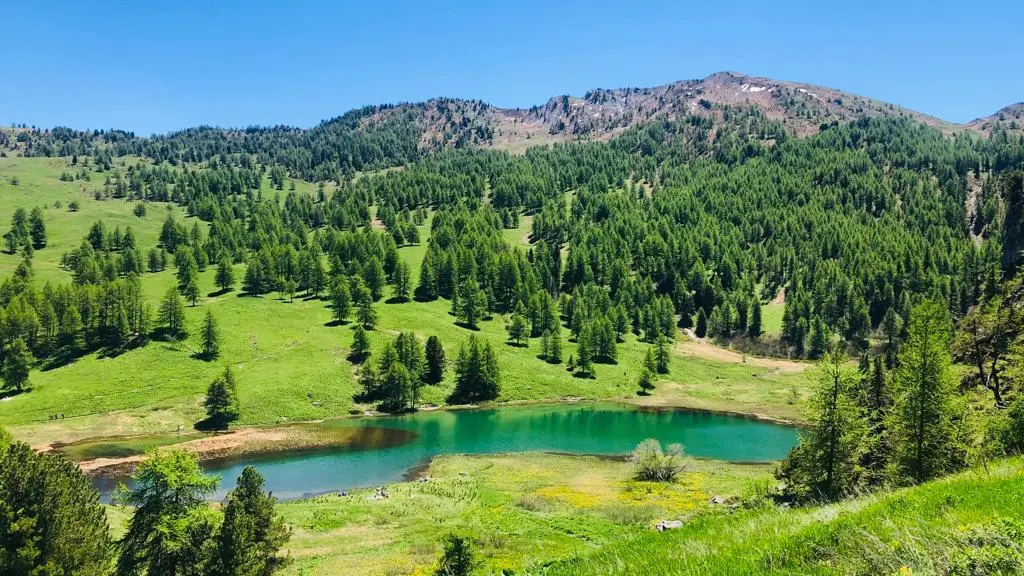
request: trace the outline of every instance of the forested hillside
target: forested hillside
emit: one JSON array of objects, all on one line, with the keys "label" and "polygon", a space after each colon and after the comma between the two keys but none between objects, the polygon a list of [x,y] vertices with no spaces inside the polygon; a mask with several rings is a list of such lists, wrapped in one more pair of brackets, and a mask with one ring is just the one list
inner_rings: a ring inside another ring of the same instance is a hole
[{"label": "forested hillside", "polygon": [[[4,254],[0,254],[0,422],[44,449],[92,436],[223,428],[494,401],[613,398],[653,404],[759,414],[806,424],[800,443],[776,472],[781,484],[746,503],[809,505],[929,481],[1024,449],[1024,292],[1016,275],[1024,248],[1024,136],[1011,119],[961,128],[877,102],[815,87],[726,74],[657,88],[591,92],[582,99],[556,98],[543,107],[509,112],[475,101],[446,100],[362,108],[312,127],[196,128],[145,138],[124,131],[0,130],[0,192]],[[173,455],[139,469],[153,475],[187,467],[184,516],[206,513],[201,497],[213,489],[189,456]],[[625,551],[552,566],[551,573],[585,573]],[[274,520],[259,477],[247,471],[248,497],[262,505],[264,523]],[[740,358],[734,362],[689,357],[685,344],[695,342]],[[38,463],[89,494],[76,472],[49,456]],[[237,537],[204,520],[195,541]],[[135,515],[127,541],[147,538],[146,517]],[[799,558],[778,564],[820,574],[818,563]],[[32,452],[14,442],[6,457],[28,462]],[[884,498],[858,512],[873,523]],[[803,378],[804,359],[820,361],[812,379]],[[946,485],[934,485],[922,494],[928,507]],[[119,561],[145,564],[145,554],[130,550]],[[752,541],[743,520],[729,525]],[[276,566],[276,546],[260,562]],[[837,522],[811,535],[827,539]],[[142,489],[131,503],[145,509]],[[110,561],[101,550],[89,562]]]}]

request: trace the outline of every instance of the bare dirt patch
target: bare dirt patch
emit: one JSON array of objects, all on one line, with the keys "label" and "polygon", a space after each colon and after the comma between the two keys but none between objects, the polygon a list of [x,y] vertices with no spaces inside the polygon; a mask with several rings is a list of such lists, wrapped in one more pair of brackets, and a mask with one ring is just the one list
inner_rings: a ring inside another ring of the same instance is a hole
[{"label": "bare dirt patch", "polygon": [[726,363],[743,364],[767,369],[777,372],[803,372],[811,365],[807,363],[793,360],[750,356],[714,345],[705,339],[689,338],[677,343],[676,348],[679,353],[685,356],[697,357]]}]

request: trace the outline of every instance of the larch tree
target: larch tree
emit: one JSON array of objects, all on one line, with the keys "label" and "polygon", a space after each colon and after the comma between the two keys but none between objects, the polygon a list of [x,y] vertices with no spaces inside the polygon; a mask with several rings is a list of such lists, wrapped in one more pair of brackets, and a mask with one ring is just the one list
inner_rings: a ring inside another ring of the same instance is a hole
[{"label": "larch tree", "polygon": [[229,364],[223,372],[214,379],[209,386],[204,404],[207,416],[208,425],[217,429],[225,428],[240,416],[240,409],[235,378]]},{"label": "larch tree", "polygon": [[956,380],[951,367],[952,361],[950,351],[951,325],[947,309],[934,301],[926,301],[912,308],[907,340],[902,347],[892,379],[895,400],[887,427],[891,432],[893,452],[893,478],[900,483],[920,483],[962,468],[966,463],[966,455],[961,440],[962,405],[956,394]]},{"label": "larch tree", "polygon": [[137,576],[141,574],[177,576],[206,574],[210,563],[208,543],[212,541],[215,531],[215,520],[204,499],[217,488],[218,478],[204,475],[195,455],[180,449],[152,450],[136,467],[131,477],[131,489],[123,486],[115,498],[117,502],[134,510],[125,532],[117,544],[119,553],[115,570],[116,576]]},{"label": "larch tree", "polygon": [[437,336],[432,335],[426,340],[425,351],[426,366],[424,378],[427,383],[434,384],[441,382],[443,379],[446,366],[446,361],[445,352],[441,342]]},{"label": "larch tree", "polygon": [[3,380],[4,388],[20,392],[27,387],[32,359],[32,354],[22,337],[17,337],[8,346],[3,355],[3,364],[1,372]]},{"label": "larch tree", "polygon": [[87,575],[108,573],[113,557],[106,513],[90,480],[76,465],[57,453],[38,453],[24,443],[14,442],[0,428],[0,573],[7,575]]},{"label": "larch tree", "polygon": [[788,455],[777,472],[778,477],[785,482],[785,492],[799,501],[831,501],[847,496],[853,491],[859,480],[860,471],[858,466],[862,451],[866,427],[864,417],[855,397],[860,377],[857,371],[847,366],[847,357],[838,350],[832,350],[818,363],[809,425],[801,435],[798,445]]},{"label": "larch tree", "polygon": [[220,336],[216,321],[211,311],[207,309],[204,319],[202,331],[202,357],[207,360],[215,359],[219,354],[219,344]]},{"label": "larch tree", "polygon": [[370,354],[370,344],[366,331],[361,324],[356,326],[353,332],[353,337],[352,344],[350,348],[350,357],[354,363],[360,363],[366,359]]},{"label": "larch tree", "polygon": [[227,292],[232,289],[235,281],[233,267],[230,259],[225,255],[219,260],[215,276],[215,283],[222,292]]},{"label": "larch tree", "polygon": [[168,289],[161,303],[158,314],[158,320],[161,326],[165,331],[167,335],[173,339],[181,339],[186,335],[185,326],[185,308],[177,287],[172,285]]},{"label": "larch tree", "polygon": [[283,566],[285,559],[279,555],[280,548],[290,539],[290,533],[283,520],[275,511],[276,499],[264,490],[264,478],[251,466],[245,466],[238,480],[236,486],[228,495],[223,507],[223,519],[215,540],[216,551],[214,555],[210,572],[210,576],[269,576]]}]

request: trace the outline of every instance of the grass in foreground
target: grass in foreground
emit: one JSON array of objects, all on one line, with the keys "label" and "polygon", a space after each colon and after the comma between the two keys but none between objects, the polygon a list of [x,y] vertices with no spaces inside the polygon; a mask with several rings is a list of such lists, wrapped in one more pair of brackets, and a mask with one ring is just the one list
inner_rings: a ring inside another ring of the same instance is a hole
[{"label": "grass in foreground", "polygon": [[688,575],[937,575],[946,574],[951,555],[964,547],[967,536],[1001,518],[1024,521],[1024,459],[1010,459],[997,464],[988,471],[975,470],[913,488],[858,499],[829,506],[787,511],[774,510],[700,518],[675,532],[644,535],[624,541],[618,541],[597,552],[530,572],[538,576],[601,575],[627,576]]}]

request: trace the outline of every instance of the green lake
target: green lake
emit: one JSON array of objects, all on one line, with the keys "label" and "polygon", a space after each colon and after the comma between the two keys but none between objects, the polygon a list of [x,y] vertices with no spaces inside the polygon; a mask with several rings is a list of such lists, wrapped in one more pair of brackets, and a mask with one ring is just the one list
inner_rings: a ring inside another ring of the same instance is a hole
[{"label": "green lake", "polygon": [[[393,417],[342,419],[308,425],[331,428],[356,427],[363,429],[351,445],[312,452],[272,454],[205,463],[206,472],[221,475],[221,486],[214,498],[220,498],[229,490],[245,465],[254,465],[266,479],[266,487],[282,500],[347,489],[375,486],[403,480],[409,472],[429,462],[432,457],[443,454],[483,454],[537,451],[597,455],[628,455],[641,440],[652,437],[666,444],[681,443],[689,456],[739,462],[761,462],[781,459],[797,441],[796,428],[743,417],[681,410],[653,410],[613,404],[558,405],[554,404],[474,410],[433,411]],[[97,479],[97,487],[108,493],[113,481],[109,479]]]}]

